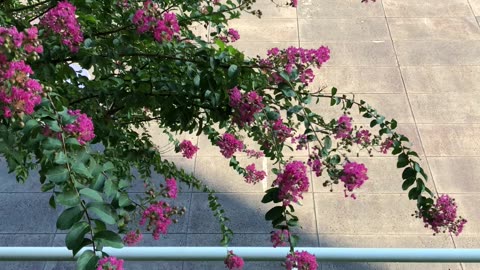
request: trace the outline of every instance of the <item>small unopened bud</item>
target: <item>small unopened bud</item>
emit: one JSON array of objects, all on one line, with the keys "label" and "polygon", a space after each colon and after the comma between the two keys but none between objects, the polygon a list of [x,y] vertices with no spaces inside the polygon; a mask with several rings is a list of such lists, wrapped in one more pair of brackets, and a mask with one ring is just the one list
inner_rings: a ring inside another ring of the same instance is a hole
[{"label": "small unopened bud", "polygon": [[178,224],[178,220],[177,219],[173,219],[172,222],[176,224],[177,222]]}]

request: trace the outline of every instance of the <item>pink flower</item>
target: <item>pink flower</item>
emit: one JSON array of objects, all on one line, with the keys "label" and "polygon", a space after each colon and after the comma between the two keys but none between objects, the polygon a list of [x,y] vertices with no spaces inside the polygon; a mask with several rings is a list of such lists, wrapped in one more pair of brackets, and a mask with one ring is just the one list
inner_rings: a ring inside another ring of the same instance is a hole
[{"label": "pink flower", "polygon": [[273,136],[275,137],[276,143],[284,143],[287,138],[292,137],[292,129],[286,126],[283,122],[282,118],[278,118],[273,124],[272,128],[273,132]]},{"label": "pink flower", "polygon": [[371,134],[369,131],[364,129],[365,130],[361,130],[357,131],[355,138],[355,143],[363,145],[366,145],[370,143],[371,142],[370,138]]},{"label": "pink flower", "polygon": [[123,239],[123,242],[128,246],[134,246],[138,244],[143,238],[143,236],[138,230],[136,231],[131,231],[126,234]]},{"label": "pink flower", "polygon": [[245,167],[246,173],[245,180],[247,183],[251,183],[255,184],[262,180],[266,177],[266,173],[263,171],[257,171],[254,164],[253,163]]},{"label": "pink flower", "polygon": [[68,110],[68,114],[72,116],[77,116],[76,120],[72,124],[68,124],[64,126],[64,131],[72,136],[77,138],[78,142],[83,145],[90,141],[94,139],[95,136],[94,131],[94,126],[92,121],[87,115],[80,112],[80,110]]},{"label": "pink flower", "polygon": [[57,6],[48,11],[45,15],[40,21],[40,24],[44,26],[46,30],[51,31],[61,36],[62,42],[65,45],[69,47],[70,51],[74,53],[78,52],[79,47],[83,41],[83,34],[81,30],[75,14],[76,7],[67,1],[58,2]]},{"label": "pink flower", "polygon": [[150,1],[145,1],[143,7],[135,12],[132,21],[137,27],[137,32],[140,33],[151,32],[154,38],[157,42],[161,43],[165,41],[171,41],[180,31],[180,29],[177,18],[175,13],[167,12],[164,13],[160,11],[157,4]]},{"label": "pink flower", "polygon": [[313,157],[309,158],[309,159],[307,163],[310,167],[313,172],[315,172],[315,176],[318,177],[320,177],[322,174],[323,169],[322,168],[322,163],[318,156],[314,156],[316,157],[311,158]]},{"label": "pink flower", "polygon": [[237,124],[240,127],[249,126],[254,120],[254,115],[259,112],[261,112],[264,106],[262,102],[263,98],[254,91],[246,93],[242,95],[240,91],[237,87],[235,87],[229,91],[230,100],[229,104],[234,111],[233,116],[233,122]]},{"label": "pink flower", "polygon": [[188,159],[191,159],[199,149],[197,146],[193,145],[193,143],[192,142],[188,140],[185,140],[181,142],[179,146],[183,156],[184,157]]},{"label": "pink flower", "polygon": [[437,200],[435,204],[429,210],[424,213],[420,213],[417,217],[422,218],[425,224],[425,227],[429,227],[436,233],[449,231],[457,236],[463,231],[464,226],[467,222],[467,220],[460,217],[457,220],[457,206],[455,202],[455,199],[451,198],[447,195],[441,195]]},{"label": "pink flower", "polygon": [[388,150],[393,146],[394,142],[392,139],[388,138],[383,142],[382,142],[380,151],[384,154],[387,154]]},{"label": "pink flower", "polygon": [[123,267],[124,261],[115,257],[104,257],[98,261],[98,265],[97,270],[121,270],[125,269]]},{"label": "pink flower", "polygon": [[[367,172],[367,168],[362,164],[354,162],[347,162],[344,166],[340,179],[344,183],[345,189],[345,197],[348,197],[347,190],[350,192],[357,188],[360,188],[367,179],[368,181]],[[352,192],[351,197],[354,199],[356,199],[355,195]]]},{"label": "pink flower", "polygon": [[285,264],[287,270],[291,270],[295,269],[302,270],[316,270],[318,269],[318,265],[315,256],[305,251],[299,252],[297,251],[293,254],[288,254],[286,260]]},{"label": "pink flower", "polygon": [[176,180],[173,178],[167,178],[166,180],[166,184],[167,196],[170,198],[176,199],[177,198],[178,190]]},{"label": "pink flower", "polygon": [[161,201],[151,205],[143,212],[139,223],[141,226],[146,224],[147,218],[149,221],[147,228],[149,230],[153,227],[153,238],[157,241],[160,237],[160,233],[166,235],[168,228],[172,223],[170,217],[173,213],[172,212],[172,208],[166,203]]},{"label": "pink flower", "polygon": [[336,133],[335,138],[338,139],[345,139],[350,137],[353,130],[351,122],[352,119],[346,115],[344,114],[339,118],[337,122]]},{"label": "pink flower", "polygon": [[279,187],[279,199],[283,201],[283,205],[286,206],[292,202],[298,202],[299,198],[303,198],[302,193],[308,191],[309,185],[309,181],[308,179],[305,165],[299,161],[292,161],[294,162],[287,163],[283,173],[278,174],[276,179],[272,184]]},{"label": "pink flower", "polygon": [[233,251],[228,251],[226,259],[224,261],[225,264],[228,269],[232,270],[232,269],[236,270],[240,270],[243,269],[244,263],[243,259],[240,257],[234,254]]},{"label": "pink flower", "polygon": [[291,138],[291,143],[296,144],[297,144],[296,150],[299,151],[303,149],[307,149],[308,139],[306,135],[302,134]]},{"label": "pink flower", "polygon": [[238,31],[232,28],[231,28],[229,29],[228,30],[226,36],[219,36],[219,37],[224,43],[233,42],[234,42],[240,39],[240,35],[239,35]]},{"label": "pink flower", "polygon": [[264,153],[260,151],[256,151],[251,149],[245,149],[244,152],[248,155],[246,156],[250,158],[253,157],[257,159],[263,157],[264,157]]},{"label": "pink flower", "polygon": [[242,151],[244,147],[243,143],[239,140],[236,139],[234,135],[227,133],[225,133],[222,137],[217,143],[218,144],[216,145],[220,147],[220,151],[225,158],[231,158],[237,150],[238,151]]},{"label": "pink flower", "polygon": [[298,0],[291,0],[290,6],[291,5],[293,7],[297,7],[298,5]]},{"label": "pink flower", "polygon": [[283,247],[283,246],[287,246],[290,235],[290,232],[287,230],[285,230],[281,230],[272,231],[271,234],[271,241],[273,245],[274,249],[275,248],[278,246]]}]

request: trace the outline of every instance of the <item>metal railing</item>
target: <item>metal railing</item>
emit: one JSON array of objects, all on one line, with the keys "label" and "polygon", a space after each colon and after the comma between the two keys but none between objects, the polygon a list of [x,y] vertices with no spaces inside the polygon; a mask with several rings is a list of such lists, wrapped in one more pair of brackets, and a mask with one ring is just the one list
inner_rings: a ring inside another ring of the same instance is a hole
[{"label": "metal railing", "polygon": [[[467,249],[395,248],[324,248],[298,247],[298,251],[307,251],[316,256],[317,261],[342,262],[480,262],[480,249]],[[112,256],[129,261],[224,261],[228,250],[232,250],[246,261],[284,261],[290,248],[255,247],[136,247],[126,247],[121,249],[105,248],[103,251]],[[85,249],[81,250],[74,258],[71,251],[64,247],[0,247],[0,261],[74,261]]]}]

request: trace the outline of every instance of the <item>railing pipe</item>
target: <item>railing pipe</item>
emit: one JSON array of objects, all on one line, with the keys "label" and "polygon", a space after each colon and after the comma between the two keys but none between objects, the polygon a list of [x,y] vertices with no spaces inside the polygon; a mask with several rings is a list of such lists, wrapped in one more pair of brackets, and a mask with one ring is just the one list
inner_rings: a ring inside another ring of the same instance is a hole
[{"label": "railing pipe", "polygon": [[[318,261],[357,262],[480,262],[480,249],[416,249],[402,248],[322,248],[300,247],[295,249],[301,251],[305,250],[315,255]],[[129,261],[223,261],[228,250],[232,250],[246,261],[284,261],[290,249],[286,248],[256,247],[207,247],[126,247],[121,249],[105,248],[104,253]],[[0,261],[72,261],[76,259],[66,247],[0,247]],[[85,247],[77,256],[83,252]]]}]

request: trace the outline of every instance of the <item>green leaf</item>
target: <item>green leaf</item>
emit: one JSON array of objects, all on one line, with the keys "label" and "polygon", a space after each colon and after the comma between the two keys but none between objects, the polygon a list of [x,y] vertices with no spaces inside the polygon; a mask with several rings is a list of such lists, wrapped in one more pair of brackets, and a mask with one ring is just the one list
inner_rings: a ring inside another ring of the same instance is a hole
[{"label": "green leaf", "polygon": [[66,206],[76,206],[80,204],[80,198],[76,191],[72,190],[70,190],[58,194],[56,198],[58,203],[59,203]]},{"label": "green leaf", "polygon": [[274,220],[283,216],[284,208],[285,207],[280,206],[276,206],[271,209],[265,214],[265,219],[268,220]]},{"label": "green leaf", "polygon": [[84,213],[83,209],[79,206],[75,206],[67,209],[62,212],[58,218],[56,223],[56,227],[61,230],[67,230],[69,229],[76,223],[81,219]]},{"label": "green leaf", "polygon": [[337,92],[337,88],[333,87],[331,90],[331,95],[334,96]]},{"label": "green leaf", "polygon": [[403,153],[398,156],[397,164],[397,168],[402,168],[408,165],[409,164],[409,160],[407,155],[404,153]]},{"label": "green leaf", "polygon": [[108,205],[104,203],[92,202],[87,204],[87,209],[91,212],[96,214],[100,220],[110,225],[115,224],[116,220],[115,215],[109,205]]},{"label": "green leaf", "polygon": [[103,165],[102,170],[105,172],[111,171],[115,169],[115,168],[112,162],[108,161],[110,162],[107,162]]},{"label": "green leaf", "polygon": [[413,168],[409,167],[405,168],[402,174],[402,179],[415,178],[417,173]]},{"label": "green leaf", "polygon": [[66,247],[71,250],[72,250],[77,248],[82,242],[85,235],[90,229],[90,227],[88,223],[84,221],[80,221],[80,222],[75,223],[71,229],[66,236],[66,241],[65,239]]},{"label": "green leaf", "polygon": [[409,191],[408,196],[410,200],[416,200],[420,194],[421,193],[417,188],[413,188]]},{"label": "green leaf", "polygon": [[69,138],[67,139],[66,139],[65,143],[66,145],[81,146],[77,139],[75,138]]},{"label": "green leaf", "polygon": [[54,183],[59,184],[60,184],[67,181],[69,178],[69,173],[66,167],[55,167],[47,171],[46,175],[46,179]]},{"label": "green leaf", "polygon": [[295,234],[292,234],[290,238],[291,244],[294,247],[296,247],[298,243],[299,239],[299,236]]},{"label": "green leaf", "polygon": [[54,163],[58,164],[59,165],[63,165],[67,163],[68,161],[67,157],[63,151],[59,152],[58,151],[55,155]]},{"label": "green leaf", "polygon": [[37,120],[33,119],[31,119],[26,122],[24,127],[23,130],[24,133],[28,133],[32,130],[40,126]]},{"label": "green leaf", "polygon": [[393,119],[392,118],[391,122],[390,126],[391,124],[391,129],[395,129],[397,126],[397,121]]},{"label": "green leaf", "polygon": [[409,178],[405,179],[405,180],[402,185],[402,189],[405,190],[406,190],[411,186],[413,185],[416,179],[417,178],[412,177],[414,178]]},{"label": "green leaf", "polygon": [[193,80],[194,86],[199,87],[200,85],[200,75],[198,74],[196,75],[195,76]]},{"label": "green leaf", "polygon": [[267,189],[266,193],[262,199],[261,203],[268,203],[277,199],[278,199],[278,195],[279,189],[277,188],[272,188],[268,190]]},{"label": "green leaf", "polygon": [[62,146],[62,144],[60,140],[54,138],[48,137],[43,143],[43,148],[46,150],[56,150],[61,148]]},{"label": "green leaf", "polygon": [[238,67],[237,65],[231,65],[228,69],[228,77],[233,78],[237,76],[239,72]]},{"label": "green leaf", "polygon": [[102,245],[106,247],[121,248],[124,246],[123,243],[122,238],[116,233],[112,231],[106,230],[105,231],[101,231],[95,234],[94,241],[97,241],[101,243],[101,245]]},{"label": "green leaf", "polygon": [[103,202],[103,199],[101,195],[98,191],[88,188],[84,188],[80,190],[79,193],[92,200],[98,202]]},{"label": "green leaf", "polygon": [[76,266],[77,266],[76,270],[88,270],[95,269],[99,259],[97,258],[92,250],[86,250],[86,251],[82,253],[82,254],[77,260]]},{"label": "green leaf", "polygon": [[50,182],[49,183],[43,184],[41,187],[41,191],[44,192],[48,191],[54,188],[55,186],[55,184]]},{"label": "green leaf", "polygon": [[118,203],[120,207],[124,207],[130,205],[131,203],[131,201],[129,197],[126,193],[121,193],[118,200]]},{"label": "green leaf", "polygon": [[54,209],[56,209],[56,204],[54,195],[52,195],[49,200],[49,205]]},{"label": "green leaf", "polygon": [[86,166],[85,166],[83,162],[77,162],[72,165],[72,170],[78,174],[87,178],[92,178],[92,176],[90,172]]}]

